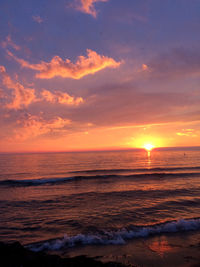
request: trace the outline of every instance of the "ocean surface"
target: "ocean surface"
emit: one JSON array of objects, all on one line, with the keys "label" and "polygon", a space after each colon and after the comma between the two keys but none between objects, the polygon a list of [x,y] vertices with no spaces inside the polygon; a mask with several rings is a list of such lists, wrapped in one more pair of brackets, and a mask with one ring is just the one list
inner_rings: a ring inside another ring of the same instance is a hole
[{"label": "ocean surface", "polygon": [[149,237],[164,234],[171,234],[179,232],[200,231],[200,150],[184,149],[182,150],[154,150],[149,153],[143,150],[104,152],[56,153],[10,154],[0,154],[0,240],[7,242],[16,240],[36,251],[43,250],[51,251],[55,250],[72,249],[78,246],[92,246],[123,245],[129,240],[145,237]]}]

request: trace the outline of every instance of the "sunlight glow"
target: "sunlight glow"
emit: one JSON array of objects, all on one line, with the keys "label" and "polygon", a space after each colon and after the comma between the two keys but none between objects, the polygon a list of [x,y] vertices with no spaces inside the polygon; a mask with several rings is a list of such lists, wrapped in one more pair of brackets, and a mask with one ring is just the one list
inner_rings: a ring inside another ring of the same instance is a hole
[{"label": "sunlight glow", "polygon": [[151,151],[155,146],[149,143],[147,145],[146,143],[143,147],[148,151]]},{"label": "sunlight glow", "polygon": [[137,137],[132,139],[132,142],[130,142],[132,145],[132,147],[139,148],[141,149],[142,148],[146,150],[146,151],[150,151],[155,148],[163,147],[167,146],[167,144],[166,140],[165,140],[159,136],[153,133],[151,134],[145,135],[141,135]]}]

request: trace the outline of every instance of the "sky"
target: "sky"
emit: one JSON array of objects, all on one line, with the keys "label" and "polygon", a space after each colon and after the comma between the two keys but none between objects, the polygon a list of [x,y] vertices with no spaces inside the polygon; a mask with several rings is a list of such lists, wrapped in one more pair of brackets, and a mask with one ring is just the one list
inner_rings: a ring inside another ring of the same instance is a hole
[{"label": "sky", "polygon": [[147,144],[151,144],[156,147],[200,146],[200,53],[199,49],[200,37],[200,0],[61,0],[57,1],[49,0],[0,0],[0,7],[0,139],[0,152],[59,151],[93,150],[112,149],[140,148]]}]

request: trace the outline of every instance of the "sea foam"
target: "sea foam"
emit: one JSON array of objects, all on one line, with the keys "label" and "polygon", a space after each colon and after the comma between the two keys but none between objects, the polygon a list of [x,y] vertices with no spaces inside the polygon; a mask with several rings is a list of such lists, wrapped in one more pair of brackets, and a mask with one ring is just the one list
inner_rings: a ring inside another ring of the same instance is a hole
[{"label": "sea foam", "polygon": [[200,217],[195,219],[191,219],[187,220],[182,219],[177,221],[166,222],[166,223],[148,226],[140,227],[130,227],[130,229],[125,228],[113,231],[105,231],[100,233],[86,234],[80,234],[73,236],[64,235],[63,238],[37,243],[39,244],[33,244],[28,246],[32,251],[53,250],[60,250],[64,248],[70,247],[74,247],[79,245],[121,245],[125,244],[127,240],[130,240],[135,238],[152,236],[153,235],[158,235],[164,233],[173,233],[189,231],[194,230],[200,230]]}]

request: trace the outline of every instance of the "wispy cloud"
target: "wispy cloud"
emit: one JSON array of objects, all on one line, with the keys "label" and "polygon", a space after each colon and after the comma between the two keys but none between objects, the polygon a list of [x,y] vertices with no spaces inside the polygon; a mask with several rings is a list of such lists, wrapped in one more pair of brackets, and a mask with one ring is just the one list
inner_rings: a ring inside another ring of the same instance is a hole
[{"label": "wispy cloud", "polygon": [[12,89],[12,95],[13,97],[12,102],[9,103],[5,106],[9,109],[20,109],[26,107],[32,103],[32,102],[36,101],[35,90],[30,88],[25,88],[21,83],[13,81],[9,75],[7,73],[5,67],[1,66],[0,66],[0,77],[1,75],[3,85],[9,89]]},{"label": "wispy cloud", "polygon": [[106,68],[116,68],[120,66],[121,62],[118,62],[111,58],[98,54],[94,51],[87,49],[87,57],[83,56],[79,56],[76,62],[72,63],[69,59],[63,60],[58,56],[54,56],[50,62],[46,62],[42,61],[38,64],[32,64],[24,60],[17,57],[9,51],[7,51],[9,56],[16,60],[22,67],[32,69],[40,72],[36,74],[36,78],[45,79],[50,79],[54,77],[59,76],[65,78],[79,79],[87,75],[95,73]]},{"label": "wispy cloud", "polygon": [[19,141],[23,141],[27,139],[31,138],[50,133],[50,132],[53,133],[59,131],[71,123],[70,120],[61,118],[62,117],[56,117],[51,120],[45,121],[42,117],[38,116],[28,115],[28,118],[27,118],[23,120],[19,120],[17,121],[18,127],[15,131],[14,138],[15,139]]},{"label": "wispy cloud", "polygon": [[9,35],[5,38],[7,39],[1,43],[2,47],[4,48],[11,47],[16,50],[17,50],[17,51],[21,49],[21,47],[19,45],[15,44],[11,38],[11,35]]},{"label": "wispy cloud", "polygon": [[80,104],[83,103],[83,99],[84,98],[80,97],[75,98],[74,96],[70,96],[69,94],[58,91],[57,91],[53,93],[47,90],[43,90],[41,94],[43,99],[47,101],[48,102],[53,103],[57,103],[67,105],[75,105],[75,106]]},{"label": "wispy cloud", "polygon": [[182,136],[193,137],[197,137],[197,134],[196,134],[194,129],[182,129],[181,131],[176,133],[178,136]]},{"label": "wispy cloud", "polygon": [[35,22],[39,23],[39,24],[43,22],[43,19],[38,15],[36,16],[32,16],[32,18]]},{"label": "wispy cloud", "polygon": [[76,9],[82,12],[92,15],[94,17],[98,16],[97,15],[97,12],[95,8],[94,4],[98,2],[106,2],[109,0],[79,0],[75,2],[79,2],[76,5]]}]

